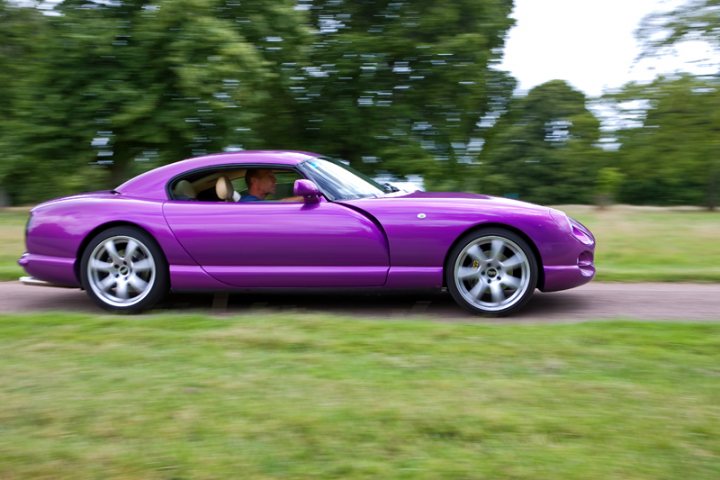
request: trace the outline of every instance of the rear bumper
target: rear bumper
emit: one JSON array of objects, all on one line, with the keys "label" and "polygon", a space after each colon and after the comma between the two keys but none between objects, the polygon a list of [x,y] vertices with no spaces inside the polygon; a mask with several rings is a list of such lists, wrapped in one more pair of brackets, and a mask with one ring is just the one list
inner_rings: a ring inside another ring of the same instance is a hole
[{"label": "rear bumper", "polygon": [[50,287],[69,288],[76,288],[64,285],[60,285],[52,283],[37,279],[33,277],[27,276],[23,276],[19,278],[19,281],[25,285],[32,286]]},{"label": "rear bumper", "polygon": [[[76,288],[81,287],[75,273],[75,259],[24,253],[18,261],[18,263],[31,277],[22,277],[21,281],[26,284],[38,285],[38,282],[43,282],[50,286],[72,287]],[[24,282],[22,278],[26,278],[29,283]]]}]

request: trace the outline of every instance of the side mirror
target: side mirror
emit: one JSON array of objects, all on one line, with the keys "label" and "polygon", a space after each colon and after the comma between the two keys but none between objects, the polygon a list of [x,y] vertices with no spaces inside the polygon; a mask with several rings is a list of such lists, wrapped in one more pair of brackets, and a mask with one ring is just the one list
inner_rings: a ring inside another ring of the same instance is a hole
[{"label": "side mirror", "polygon": [[303,197],[306,203],[313,203],[319,201],[319,197],[322,195],[319,189],[315,183],[309,180],[305,179],[300,179],[295,181],[293,191],[293,195]]}]

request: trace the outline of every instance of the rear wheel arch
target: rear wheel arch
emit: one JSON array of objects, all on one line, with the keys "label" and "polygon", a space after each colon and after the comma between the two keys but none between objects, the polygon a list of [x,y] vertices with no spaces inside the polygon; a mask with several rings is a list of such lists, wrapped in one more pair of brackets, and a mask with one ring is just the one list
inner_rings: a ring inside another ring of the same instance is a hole
[{"label": "rear wheel arch", "polygon": [[78,282],[81,282],[80,267],[82,256],[89,243],[100,233],[111,228],[118,227],[129,227],[137,229],[143,232],[153,239],[163,256],[166,265],[169,267],[169,263],[160,243],[155,238],[147,229],[135,223],[127,221],[112,221],[100,225],[96,227],[85,236],[79,246],[75,254],[74,272]]},{"label": "rear wheel arch", "polygon": [[494,228],[504,229],[508,231],[516,234],[522,238],[528,245],[531,249],[538,266],[538,271],[537,288],[543,290],[545,279],[542,258],[538,249],[534,241],[526,234],[521,230],[515,227],[506,224],[494,222],[489,222],[475,225],[460,233],[451,245],[447,249],[443,262],[443,287],[447,287],[446,276],[446,271],[450,255],[458,244],[466,235],[483,229]]},{"label": "rear wheel arch", "polygon": [[80,283],[92,301],[101,307],[112,312],[134,314],[153,307],[164,298],[169,290],[169,268],[165,255],[156,239],[145,228],[126,222],[97,230],[87,243],[80,254],[79,269]]}]

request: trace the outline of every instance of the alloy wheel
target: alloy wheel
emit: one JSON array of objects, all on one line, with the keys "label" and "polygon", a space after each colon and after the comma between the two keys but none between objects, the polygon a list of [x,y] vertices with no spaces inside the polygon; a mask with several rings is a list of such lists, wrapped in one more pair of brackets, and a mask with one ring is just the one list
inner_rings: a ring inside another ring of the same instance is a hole
[{"label": "alloy wheel", "polygon": [[147,246],[137,239],[127,236],[113,236],[102,241],[93,249],[87,264],[87,276],[90,288],[101,300],[109,305],[117,307],[130,307],[142,301],[152,290],[156,277],[156,261]]}]

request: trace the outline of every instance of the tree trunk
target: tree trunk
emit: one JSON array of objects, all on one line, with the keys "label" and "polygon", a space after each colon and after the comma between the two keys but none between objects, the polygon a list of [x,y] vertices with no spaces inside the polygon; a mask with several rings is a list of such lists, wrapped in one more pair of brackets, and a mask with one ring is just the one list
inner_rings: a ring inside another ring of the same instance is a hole
[{"label": "tree trunk", "polygon": [[711,170],[708,181],[708,187],[707,191],[706,204],[709,211],[714,211],[718,205],[718,177],[720,177],[717,167]]}]

